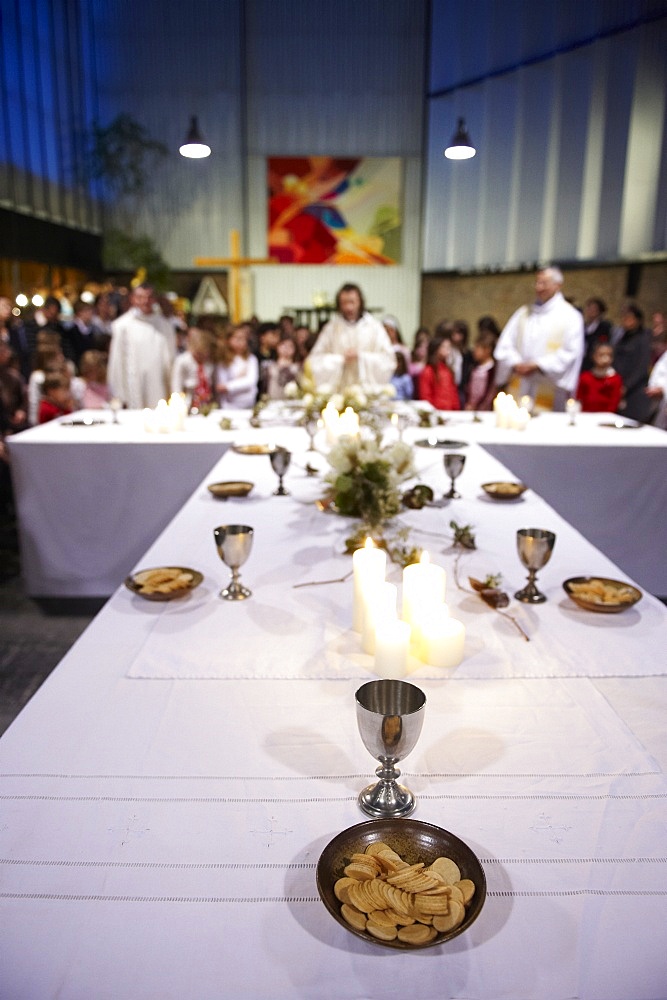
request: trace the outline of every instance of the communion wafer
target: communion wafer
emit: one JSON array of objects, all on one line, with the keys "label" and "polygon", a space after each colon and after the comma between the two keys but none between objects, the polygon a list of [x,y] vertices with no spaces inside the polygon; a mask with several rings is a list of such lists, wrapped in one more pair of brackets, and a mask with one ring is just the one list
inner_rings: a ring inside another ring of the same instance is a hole
[{"label": "communion wafer", "polygon": [[395,926],[384,926],[375,923],[369,919],[366,924],[366,931],[379,940],[388,941],[395,940],[398,934],[397,930]]},{"label": "communion wafer", "polygon": [[438,873],[446,884],[453,884],[461,879],[461,874],[459,868],[452,859],[444,857],[438,857],[431,863],[430,868]]},{"label": "communion wafer", "polygon": [[437,931],[433,928],[419,923],[400,928],[397,934],[398,939],[404,942],[412,944],[424,944],[434,939],[437,935]]},{"label": "communion wafer", "polygon": [[367,921],[365,914],[357,910],[353,907],[347,904],[343,904],[341,908],[341,913],[346,921],[349,924],[359,930],[365,930]]},{"label": "communion wafer", "polygon": [[463,898],[463,902],[466,906],[471,901],[475,891],[475,886],[471,879],[463,879],[455,883],[455,887],[461,891]]},{"label": "communion wafer", "polygon": [[338,879],[334,885],[334,893],[340,902],[348,902],[346,889],[355,884],[356,880],[349,877],[343,877]]},{"label": "communion wafer", "polygon": [[135,575],[134,580],[141,591],[148,594],[155,593],[168,593],[189,587],[192,583],[193,577],[191,573],[175,568],[164,567],[160,569],[141,571]]},{"label": "communion wafer", "polygon": [[453,930],[461,924],[465,917],[465,907],[456,900],[451,900],[450,907],[448,914],[435,914],[433,917],[433,926],[437,931],[445,933]]}]

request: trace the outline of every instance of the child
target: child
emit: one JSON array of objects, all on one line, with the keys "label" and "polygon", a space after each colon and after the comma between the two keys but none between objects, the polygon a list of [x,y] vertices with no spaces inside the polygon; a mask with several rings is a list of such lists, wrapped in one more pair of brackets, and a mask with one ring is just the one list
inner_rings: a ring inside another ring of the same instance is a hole
[{"label": "child", "polygon": [[430,343],[425,367],[419,378],[419,391],[420,399],[429,402],[438,410],[460,410],[460,402],[457,388],[451,366],[452,345],[449,337],[442,334],[434,336]]},{"label": "child", "polygon": [[185,393],[190,399],[190,408],[193,413],[198,411],[212,402],[215,366],[211,359],[213,354],[213,337],[208,331],[197,327],[190,327],[187,336],[187,350],[177,355],[173,365],[171,379],[171,393]]},{"label": "child", "polygon": [[221,355],[221,359],[216,372],[217,383],[216,388],[220,406],[224,408],[251,409],[256,402],[259,368],[257,357],[249,351],[247,326],[241,325],[226,332]]},{"label": "child", "polygon": [[491,410],[495,393],[495,374],[496,366],[493,355],[496,342],[495,336],[490,331],[485,331],[478,334],[472,350],[474,365],[471,372],[466,389],[465,409],[475,411]]},{"label": "child", "polygon": [[103,409],[108,406],[112,395],[106,379],[106,355],[99,350],[90,350],[83,353],[80,360],[80,375],[84,385],[82,397],[82,409]]},{"label": "child", "polygon": [[300,369],[295,360],[296,346],[294,339],[289,335],[282,335],[277,347],[277,360],[269,360],[262,362],[263,375],[268,397],[273,400],[284,400],[284,389],[287,384],[296,380]]},{"label": "child", "polygon": [[611,345],[601,341],[595,347],[592,354],[592,367],[590,371],[583,371],[580,376],[576,397],[582,403],[582,412],[617,412],[623,393],[623,382],[621,376],[612,368],[613,354],[613,349]]},{"label": "child", "polygon": [[39,424],[43,424],[63,415],[71,414],[73,410],[73,403],[70,388],[70,379],[68,375],[59,372],[46,374],[42,386],[42,398],[39,406],[38,419]]},{"label": "child", "polygon": [[451,339],[454,347],[459,353],[461,357],[461,367],[460,376],[457,377],[457,382],[460,400],[462,407],[465,401],[468,382],[475,363],[473,353],[468,347],[469,339],[469,328],[466,320],[455,320],[451,325]]},{"label": "child", "polygon": [[395,398],[399,400],[413,400],[414,385],[412,377],[409,373],[405,357],[402,352],[396,352],[396,365],[395,372],[391,379],[391,383],[395,390]]}]

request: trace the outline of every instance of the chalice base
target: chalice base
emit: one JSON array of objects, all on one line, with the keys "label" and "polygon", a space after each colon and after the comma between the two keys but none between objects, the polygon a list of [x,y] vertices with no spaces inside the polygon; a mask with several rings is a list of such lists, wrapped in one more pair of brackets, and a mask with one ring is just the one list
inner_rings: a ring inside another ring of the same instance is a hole
[{"label": "chalice base", "polygon": [[374,818],[399,818],[407,816],[413,812],[416,806],[415,796],[405,787],[394,781],[379,780],[376,784],[369,785],[359,794],[358,803],[361,809],[365,814]]},{"label": "chalice base", "polygon": [[237,583],[231,583],[230,585],[220,591],[219,598],[232,601],[237,601],[244,600],[252,596],[252,592],[247,588]]},{"label": "chalice base", "polygon": [[538,604],[546,602],[546,596],[534,587],[529,586],[515,593],[514,598],[525,603]]}]

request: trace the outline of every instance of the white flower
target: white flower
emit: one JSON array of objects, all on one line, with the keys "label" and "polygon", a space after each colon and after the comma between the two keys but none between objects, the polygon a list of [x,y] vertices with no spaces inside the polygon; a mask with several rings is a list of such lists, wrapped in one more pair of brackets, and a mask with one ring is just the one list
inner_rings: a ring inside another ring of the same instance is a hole
[{"label": "white flower", "polygon": [[314,400],[312,393],[305,393],[302,399],[305,408],[310,408]]},{"label": "white flower", "polygon": [[285,398],[290,399],[297,399],[299,395],[299,387],[296,381],[291,381],[285,385],[284,390],[284,394]]},{"label": "white flower", "polygon": [[343,396],[339,393],[335,393],[330,396],[329,401],[333,407],[341,413],[344,408],[344,400]]},{"label": "white flower", "polygon": [[388,450],[386,456],[391,463],[394,470],[400,480],[411,478],[415,474],[415,470],[413,460],[413,452],[411,446],[401,441],[394,443]]},{"label": "white flower", "polygon": [[327,398],[331,396],[333,390],[333,386],[323,383],[318,387],[317,391],[320,396]]}]

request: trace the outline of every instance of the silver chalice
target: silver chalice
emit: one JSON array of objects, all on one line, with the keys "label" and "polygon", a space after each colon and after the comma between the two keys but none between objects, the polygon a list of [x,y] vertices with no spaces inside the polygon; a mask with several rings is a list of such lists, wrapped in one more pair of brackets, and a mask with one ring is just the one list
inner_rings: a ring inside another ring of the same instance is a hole
[{"label": "silver chalice", "polygon": [[527,585],[514,595],[517,600],[527,603],[542,603],[546,601],[547,597],[538,590],[535,583],[537,571],[542,568],[548,563],[552,553],[556,537],[555,533],[547,530],[531,528],[517,530],[517,546],[519,556],[523,564],[529,571]]},{"label": "silver chalice", "polygon": [[446,453],[443,460],[445,470],[450,479],[450,489],[445,495],[445,499],[458,499],[462,496],[455,490],[455,481],[461,473],[464,467],[466,459],[465,455],[457,453]]},{"label": "silver chalice", "polygon": [[356,693],[357,723],[362,740],[367,750],[381,762],[375,773],[380,781],[367,787],[359,794],[358,803],[363,812],[372,817],[397,818],[406,816],[413,812],[416,802],[413,793],[396,781],[401,772],[394,766],[414,749],[422,728],[426,698],[419,688],[405,681],[384,679],[365,683]]},{"label": "silver chalice", "polygon": [[272,468],[279,478],[279,484],[278,489],[274,491],[274,495],[279,496],[286,496],[290,493],[283,487],[283,478],[289,467],[291,460],[291,452],[284,448],[279,447],[274,450],[269,455]]},{"label": "silver chalice", "polygon": [[304,425],[309,438],[309,445],[308,452],[316,451],[315,444],[315,437],[319,428],[319,418],[312,416],[306,418]]},{"label": "silver chalice", "polygon": [[250,597],[253,593],[239,582],[239,568],[245,563],[251,552],[253,542],[254,528],[244,525],[222,525],[214,529],[214,534],[217,550],[220,558],[232,571],[231,579],[228,585],[220,591],[220,597],[227,600],[239,601]]}]

